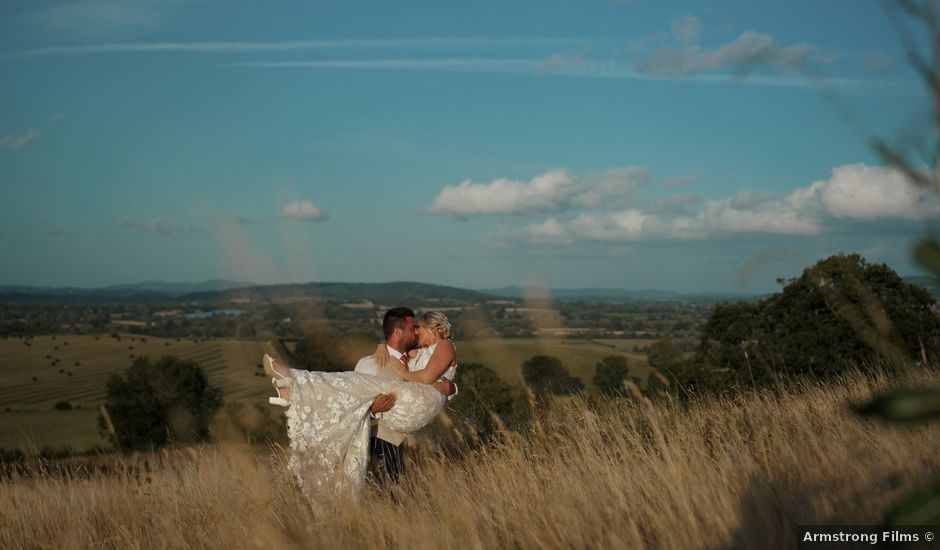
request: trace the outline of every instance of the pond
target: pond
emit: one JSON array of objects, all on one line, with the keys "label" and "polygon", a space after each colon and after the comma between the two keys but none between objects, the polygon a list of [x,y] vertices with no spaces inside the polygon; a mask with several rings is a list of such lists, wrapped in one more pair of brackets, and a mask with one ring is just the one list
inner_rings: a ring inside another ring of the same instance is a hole
[{"label": "pond", "polygon": [[185,313],[181,316],[187,319],[202,319],[211,317],[218,315],[238,316],[244,314],[246,310],[236,309],[211,309],[213,310],[208,310]]}]

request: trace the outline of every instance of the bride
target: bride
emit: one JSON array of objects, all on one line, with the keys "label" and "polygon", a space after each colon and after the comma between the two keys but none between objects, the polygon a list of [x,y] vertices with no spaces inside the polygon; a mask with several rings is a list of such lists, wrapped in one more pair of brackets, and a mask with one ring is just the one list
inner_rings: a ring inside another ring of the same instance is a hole
[{"label": "bride", "polygon": [[[440,379],[452,380],[456,370],[456,353],[451,339],[451,326],[443,312],[428,312],[420,317],[412,334],[404,327],[386,327],[386,343],[379,344],[374,354],[359,361],[377,365],[374,374],[359,372],[322,372],[290,369],[266,354],[263,359],[265,372],[271,377],[279,396],[268,399],[273,404],[287,406],[287,429],[292,453],[288,465],[304,492],[312,497],[312,489],[334,489],[360,493],[364,487],[369,457],[369,433],[374,401],[377,396],[394,394],[392,408],[381,414],[381,419],[386,428],[401,434],[414,432],[433,420],[440,411],[445,400],[442,389],[433,384]],[[416,340],[419,347],[400,360],[391,354],[399,354],[395,347],[411,347]],[[406,366],[410,360],[411,370]]]}]

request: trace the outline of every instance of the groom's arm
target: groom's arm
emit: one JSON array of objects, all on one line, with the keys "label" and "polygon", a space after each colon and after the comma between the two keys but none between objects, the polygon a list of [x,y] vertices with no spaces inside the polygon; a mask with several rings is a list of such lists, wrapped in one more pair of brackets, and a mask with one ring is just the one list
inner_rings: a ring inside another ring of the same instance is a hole
[{"label": "groom's arm", "polygon": [[380,394],[375,397],[370,408],[370,412],[374,418],[379,418],[379,415],[392,409],[396,401],[396,395],[392,393],[393,394]]},{"label": "groom's arm", "polygon": [[457,386],[453,382],[446,378],[442,378],[433,384],[433,387],[443,395],[447,397],[449,401],[453,399],[457,396]]},{"label": "groom's arm", "polygon": [[[370,416],[375,419],[380,419],[382,413],[386,412],[394,406],[396,399],[396,394],[378,394],[370,406]],[[354,372],[365,374],[374,375],[378,375],[377,365],[370,355],[361,359],[354,368]]]}]

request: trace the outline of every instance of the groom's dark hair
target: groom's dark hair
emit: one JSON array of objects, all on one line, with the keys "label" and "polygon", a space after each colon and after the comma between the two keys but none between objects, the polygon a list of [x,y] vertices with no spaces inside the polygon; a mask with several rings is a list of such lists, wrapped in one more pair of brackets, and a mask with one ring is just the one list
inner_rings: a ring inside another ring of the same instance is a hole
[{"label": "groom's dark hair", "polygon": [[404,307],[395,307],[386,312],[383,318],[383,330],[386,340],[391,336],[396,328],[404,329],[405,325],[405,319],[409,317],[414,318],[415,314],[412,309]]}]

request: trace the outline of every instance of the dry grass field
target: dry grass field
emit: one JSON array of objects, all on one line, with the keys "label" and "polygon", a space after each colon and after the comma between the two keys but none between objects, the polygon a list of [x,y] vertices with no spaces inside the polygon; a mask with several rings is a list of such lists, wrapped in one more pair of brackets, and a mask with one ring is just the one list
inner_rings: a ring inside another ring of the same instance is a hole
[{"label": "dry grass field", "polygon": [[[97,431],[95,409],[105,401],[107,379],[130,366],[135,357],[173,355],[198,362],[205,370],[211,383],[221,388],[226,402],[238,402],[258,397],[270,388],[265,378],[255,376],[262,354],[273,349],[270,343],[256,341],[226,340],[195,341],[135,336],[124,334],[119,339],[81,335],[38,336],[30,339],[28,347],[20,338],[0,339],[0,448],[27,452],[45,447],[56,449],[67,447],[79,451],[106,444]],[[56,412],[54,404],[67,400],[75,409]]]},{"label": "dry grass field", "polygon": [[[198,362],[205,370],[211,383],[222,388],[225,402],[229,404],[255,400],[263,403],[270,387],[266,379],[255,375],[263,353],[278,352],[272,342],[222,339],[196,342],[184,339],[144,337],[122,334],[120,340],[106,336],[73,335],[39,336],[30,339],[28,347],[21,338],[0,339],[0,449],[17,449],[28,454],[44,448],[59,450],[67,447],[79,452],[97,446],[108,446],[98,432],[96,407],[104,403],[107,379],[130,366],[135,357],[173,355]],[[645,357],[624,351],[649,342],[644,340],[588,341],[557,339],[491,339],[458,342],[460,361],[466,363],[483,363],[497,371],[507,383],[518,384],[521,380],[521,364],[532,356],[541,354],[558,356],[574,375],[590,386],[596,363],[605,356],[618,353],[629,356],[638,376],[645,376]],[[53,410],[56,402],[68,401],[75,409],[63,411]],[[371,352],[371,343],[362,343],[356,358]],[[354,366],[355,358],[350,358],[349,367]]]},{"label": "dry grass field", "polygon": [[50,410],[26,411],[22,410],[0,413],[0,449],[9,450],[15,449],[27,455],[34,455],[44,450],[59,451],[67,449],[80,452],[95,448],[107,448],[111,446],[97,429],[98,415],[97,408],[84,408],[64,411]]},{"label": "dry grass field", "polygon": [[[877,524],[896,501],[940,471],[940,423],[904,427],[858,418],[848,407],[891,385],[886,379],[856,376],[827,387],[812,385],[781,395],[755,391],[733,399],[705,400],[685,409],[676,404],[627,399],[591,405],[577,398],[540,410],[531,432],[505,435],[502,441],[455,457],[426,444],[413,453],[419,459],[400,486],[371,489],[359,500],[327,495],[308,502],[292,484],[279,449],[254,452],[234,442],[167,452],[150,460],[149,469],[131,468],[128,474],[93,474],[68,476],[39,471],[0,482],[0,547],[7,548],[520,548],[631,548],[635,549],[796,548],[793,527],[798,524]],[[940,377],[936,372],[918,375],[913,382],[937,385]]]},{"label": "dry grass field", "polygon": [[584,340],[557,338],[494,339],[474,340],[456,343],[459,361],[463,363],[481,363],[496,370],[507,383],[518,385],[521,381],[521,366],[524,361],[536,355],[549,355],[558,357],[573,376],[580,378],[587,385],[591,385],[597,364],[604,357],[612,355],[622,355],[627,357],[636,375],[644,379],[648,369],[645,356],[631,351],[634,345],[648,345],[651,340],[627,340],[623,339],[609,340]]},{"label": "dry grass field", "polygon": [[58,401],[69,401],[73,406],[94,407],[104,402],[107,379],[130,366],[136,357],[143,356],[157,358],[164,355],[172,355],[198,362],[206,372],[211,383],[220,387],[228,399],[241,399],[264,387],[263,381],[252,376],[261,356],[271,346],[264,342],[233,340],[198,341],[134,336],[126,334],[117,339],[106,336],[71,335],[39,336],[30,339],[28,347],[20,338],[0,339],[0,410],[50,410]]}]

